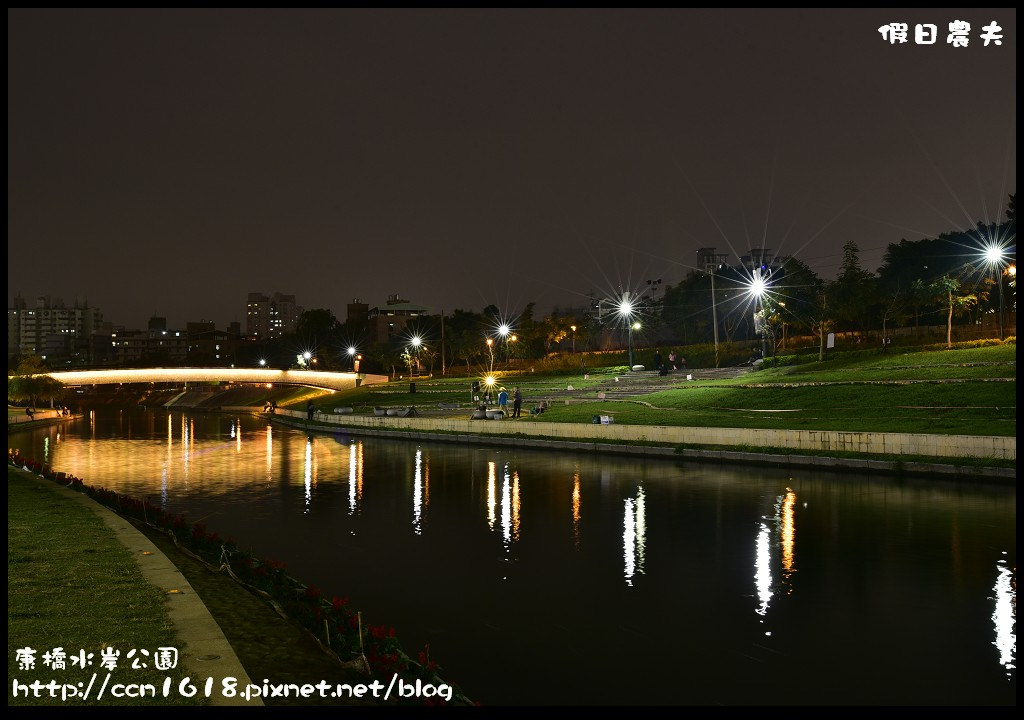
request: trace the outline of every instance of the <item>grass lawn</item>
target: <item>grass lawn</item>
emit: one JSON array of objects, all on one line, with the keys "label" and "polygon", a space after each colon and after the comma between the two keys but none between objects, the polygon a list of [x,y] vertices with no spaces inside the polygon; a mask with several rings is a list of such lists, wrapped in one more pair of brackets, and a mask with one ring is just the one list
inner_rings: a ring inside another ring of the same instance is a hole
[{"label": "grass lawn", "polygon": [[[199,696],[188,701],[172,691],[166,700],[159,694],[165,677],[171,676],[174,688],[184,675],[180,662],[177,670],[159,671],[152,668],[134,670],[126,656],[130,649],[155,651],[158,647],[178,647],[163,593],[144,580],[131,554],[92,511],[37,484],[26,472],[8,467],[8,689],[15,678],[20,682],[88,683],[94,672],[98,675],[91,694],[95,698],[107,671],[100,666],[101,652],[109,646],[121,652],[117,667],[112,673],[111,683],[152,683],[158,690],[156,699],[118,699],[105,695],[98,705],[202,705]],[[68,657],[66,670],[53,670],[43,664],[43,653],[62,647]],[[67,705],[82,701],[11,696],[8,705]],[[15,651],[25,647],[36,649],[34,670],[20,670]],[[93,664],[84,670],[71,664],[70,657],[82,651],[93,656]]]},{"label": "grass lawn", "polygon": [[[545,422],[590,422],[595,414],[613,414],[617,423],[709,427],[771,428],[1016,436],[1016,363],[1015,344],[990,347],[921,352],[881,354],[874,350],[838,353],[822,363],[815,361],[754,371],[737,378],[686,382],[681,372],[663,379],[650,376],[645,382],[661,385],[630,399],[599,399],[598,392],[617,388],[613,376],[623,374],[623,367],[596,369],[585,382],[580,375],[550,376],[520,376],[501,381],[509,390],[518,384],[526,397],[526,404],[557,392],[550,410],[538,419]],[[334,407],[352,406],[357,414],[371,412],[374,406],[416,406],[424,410],[436,409],[439,403],[459,402],[463,413],[471,405],[470,378],[433,378],[416,380],[417,393],[409,393],[409,381],[367,386],[321,396],[313,401],[318,408],[330,413]],[[304,410],[305,402],[290,407]]]},{"label": "grass lawn", "polygon": [[[1016,364],[1015,344],[993,347],[924,352],[880,354],[874,351],[861,351],[838,354],[835,358],[820,362],[807,362],[761,370],[743,378],[748,382],[788,382],[910,380],[1016,378]],[[788,362],[792,357],[779,357],[780,364]]]},{"label": "grass lawn", "polygon": [[553,406],[537,420],[548,422],[590,422],[594,414],[613,414],[616,423],[707,427],[771,428],[1012,436],[1016,434],[1016,410],[1015,383],[966,382],[954,384],[920,384],[896,386],[868,385],[849,385],[751,388],[719,385],[658,392],[623,401],[596,401],[591,403]]}]

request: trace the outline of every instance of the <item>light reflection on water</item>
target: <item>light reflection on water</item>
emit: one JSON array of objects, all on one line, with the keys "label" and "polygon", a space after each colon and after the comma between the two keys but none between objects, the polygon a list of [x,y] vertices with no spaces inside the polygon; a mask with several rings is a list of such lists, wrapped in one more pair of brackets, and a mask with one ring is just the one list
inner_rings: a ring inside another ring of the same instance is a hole
[{"label": "light reflection on water", "polygon": [[1015,568],[1009,569],[1006,559],[1000,559],[997,564],[997,579],[994,587],[995,607],[992,617],[995,627],[995,639],[994,644],[999,651],[999,661],[1006,669],[1007,677],[1014,677],[1015,663],[1015,603],[1016,593]]},{"label": "light reflection on water", "polygon": [[300,578],[356,602],[395,627],[412,652],[428,641],[447,672],[484,704],[545,702],[633,704],[838,703],[1015,703],[1015,492],[1011,489],[921,483],[763,469],[692,465],[597,456],[306,434],[258,418],[167,413],[165,432],[158,414],[101,411],[74,425],[9,436],[30,457],[47,453],[55,468],[136,497],[158,496],[169,512],[184,512],[258,553],[281,560]]}]

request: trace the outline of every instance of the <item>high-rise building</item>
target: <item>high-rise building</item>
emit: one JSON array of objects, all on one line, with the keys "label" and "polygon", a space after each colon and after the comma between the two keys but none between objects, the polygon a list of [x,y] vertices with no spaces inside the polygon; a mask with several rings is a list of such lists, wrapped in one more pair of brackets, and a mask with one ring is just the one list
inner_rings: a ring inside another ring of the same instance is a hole
[{"label": "high-rise building", "polygon": [[258,292],[248,294],[246,313],[246,333],[249,338],[259,340],[280,337],[284,334],[295,330],[303,308],[297,305],[294,295],[286,295],[276,291],[271,297]]},{"label": "high-rise building", "polygon": [[36,300],[34,307],[30,307],[19,294],[8,311],[8,354],[43,355],[67,347],[72,347],[79,338],[87,339],[102,324],[102,313],[98,308],[92,307],[82,298],[77,299],[72,307],[66,307],[61,299],[40,296]]}]

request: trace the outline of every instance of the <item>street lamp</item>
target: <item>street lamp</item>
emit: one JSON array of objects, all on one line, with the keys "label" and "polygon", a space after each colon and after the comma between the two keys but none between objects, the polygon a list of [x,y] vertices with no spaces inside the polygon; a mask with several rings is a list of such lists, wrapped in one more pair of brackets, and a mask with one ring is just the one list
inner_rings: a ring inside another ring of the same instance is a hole
[{"label": "street lamp", "polygon": [[418,352],[422,344],[422,340],[418,335],[414,335],[410,340],[410,344],[413,349],[409,354],[410,360],[410,378],[413,374],[413,364],[415,359],[415,364],[418,368]]},{"label": "street lamp", "polygon": [[634,330],[641,330],[641,322],[635,322],[630,325],[629,332],[628,342],[629,348],[629,352],[630,370],[632,370],[633,364],[633,356],[632,335]]},{"label": "street lamp", "polygon": [[999,335],[1000,340],[1004,340],[1003,317],[1003,284],[1002,279],[1004,251],[1003,248],[997,245],[988,245],[985,249],[984,255],[987,263],[992,267],[994,278],[998,285],[999,299],[998,317]]},{"label": "street lamp", "polygon": [[633,330],[640,327],[639,323],[634,323],[633,318],[635,310],[634,305],[630,299],[630,291],[625,291],[617,306],[617,313],[627,325],[628,329],[628,346],[629,368],[631,372],[634,365],[634,361],[632,339]]},{"label": "street lamp", "polygon": [[[767,290],[767,285],[765,281],[761,276],[760,268],[755,268],[752,278],[749,284],[748,291],[755,299],[757,309],[754,314],[755,322],[755,330],[759,330],[762,342],[762,359],[766,358],[766,324],[765,309],[763,301],[764,296]],[[760,323],[756,320],[760,312]]]},{"label": "street lamp", "polygon": [[354,369],[355,357],[357,353],[357,349],[353,346],[349,346],[347,350],[348,355],[353,364]]},{"label": "street lamp", "polygon": [[572,353],[575,354],[575,334],[577,329],[577,325],[571,325],[572,337]]},{"label": "street lamp", "polygon": [[265,367],[267,362],[265,359],[261,358],[259,361],[259,365],[262,367]]},{"label": "street lamp", "polygon": [[509,355],[508,352],[508,347],[509,337],[513,329],[506,323],[502,323],[498,328],[498,333],[501,337],[503,342],[506,353],[505,363],[507,368]]}]

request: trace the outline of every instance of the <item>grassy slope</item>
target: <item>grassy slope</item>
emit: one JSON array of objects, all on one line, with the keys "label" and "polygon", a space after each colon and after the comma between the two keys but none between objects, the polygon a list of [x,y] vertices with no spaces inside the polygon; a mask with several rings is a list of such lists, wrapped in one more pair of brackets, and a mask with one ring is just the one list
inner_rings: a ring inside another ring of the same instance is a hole
[{"label": "grassy slope", "polygon": [[[599,400],[595,392],[622,368],[597,370],[587,382],[577,375],[509,378],[505,387],[522,386],[528,401],[572,384],[580,402],[568,405],[557,402],[540,419],[546,422],[589,422],[594,414],[613,414],[619,423],[639,424],[969,434],[1016,435],[1016,345],[946,351],[880,354],[875,351],[840,353],[825,362],[808,362],[757,371],[736,379],[694,382],[620,401]],[[324,396],[316,401],[317,407],[329,411],[338,406],[353,406],[358,414],[370,412],[374,406],[402,406],[414,404],[421,408],[436,408],[439,402],[460,402],[465,409],[470,401],[469,379],[433,379],[417,381],[417,392],[410,395],[408,381],[379,386],[368,386]]]},{"label": "grassy slope", "polygon": [[613,414],[617,423],[711,427],[772,428],[959,434],[1016,435],[1015,383],[992,383],[972,382],[961,384],[919,384],[904,386],[851,386],[754,388],[718,386],[666,391],[638,397],[632,401],[608,401],[566,406],[554,405],[539,419],[550,422],[589,422],[594,414]]},{"label": "grassy slope", "polygon": [[[158,647],[178,647],[161,591],[145,582],[133,558],[92,511],[39,486],[20,470],[8,468],[8,689],[15,677],[21,682],[56,680],[60,683],[88,682],[93,672],[99,674],[91,694],[96,697],[106,671],[99,666],[102,648],[112,647],[122,652],[110,682],[152,683],[159,688],[165,677],[174,677],[174,687],[184,675],[181,668],[167,672],[134,668],[124,659],[130,649],[149,649],[151,653]],[[51,670],[42,664],[43,653],[61,646],[69,656],[81,650],[94,654],[93,665],[84,671],[67,661],[67,670]],[[98,704],[152,705],[199,704],[198,697],[190,701],[171,693],[169,697],[143,700],[105,698]],[[27,647],[37,649],[35,670],[19,670],[14,650]],[[12,698],[9,694],[9,704],[67,705],[58,699]]]}]

